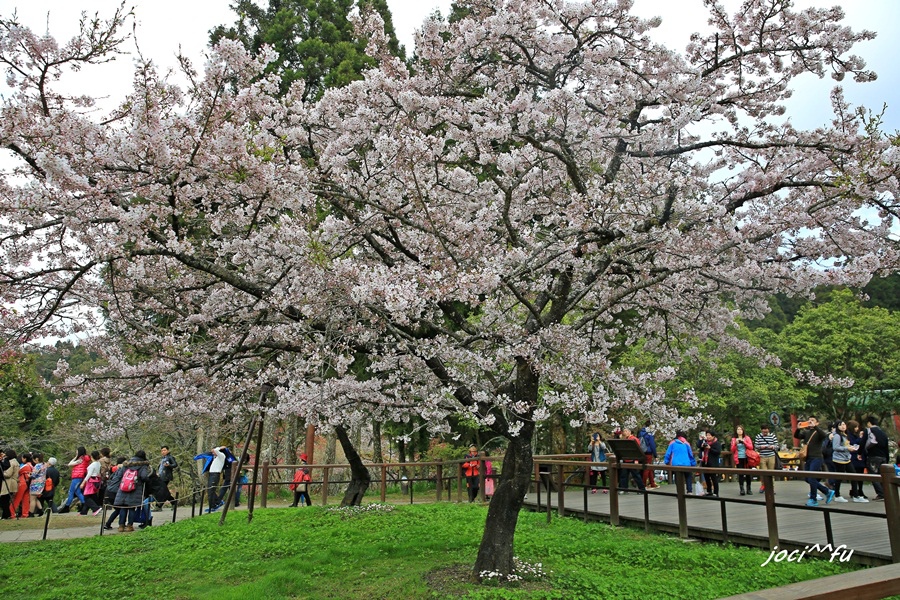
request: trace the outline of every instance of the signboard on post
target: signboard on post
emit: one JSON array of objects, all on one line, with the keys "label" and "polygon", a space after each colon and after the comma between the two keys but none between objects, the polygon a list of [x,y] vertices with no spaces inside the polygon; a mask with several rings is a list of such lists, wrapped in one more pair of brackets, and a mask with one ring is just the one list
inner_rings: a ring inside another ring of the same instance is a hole
[{"label": "signboard on post", "polygon": [[780,424],[780,417],[777,412],[771,412],[769,416],[769,421],[774,428],[778,428]]},{"label": "signboard on post", "polygon": [[606,443],[616,457],[620,462],[624,460],[635,461],[642,463],[646,463],[646,457],[640,446],[636,440],[628,439],[607,439]]}]

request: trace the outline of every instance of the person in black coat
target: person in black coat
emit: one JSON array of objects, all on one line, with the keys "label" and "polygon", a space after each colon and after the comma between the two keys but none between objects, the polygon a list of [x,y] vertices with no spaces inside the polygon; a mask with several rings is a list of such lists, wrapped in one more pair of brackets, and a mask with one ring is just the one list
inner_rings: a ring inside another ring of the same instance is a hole
[{"label": "person in black coat", "polygon": [[50,510],[55,513],[59,511],[54,501],[54,498],[60,482],[60,473],[57,467],[58,462],[55,457],[50,457],[47,462],[46,477],[45,487],[43,492],[39,497],[41,504],[39,516],[46,510]]},{"label": "person in black coat", "polygon": [[[717,468],[721,467],[721,458],[722,446],[714,431],[707,431],[705,439],[700,442],[701,458],[701,465],[704,467]],[[704,473],[707,496],[718,497],[719,493],[719,473]]]},{"label": "person in black coat", "polygon": [[[875,417],[870,415],[865,418],[867,430],[865,446],[867,455],[867,468],[869,473],[874,474],[879,474],[881,466],[889,462],[889,441],[887,436],[883,430],[879,427],[879,420]],[[876,493],[875,501],[884,501],[884,488],[879,480],[871,482]]]},{"label": "person in black coat", "polygon": [[[829,433],[820,427],[816,417],[810,416],[806,422],[802,422],[794,433],[794,437],[801,440],[806,444],[806,462],[802,469],[808,471],[822,471],[824,466],[824,460],[822,447],[825,442],[830,440]],[[827,505],[834,499],[834,491],[822,484],[819,478],[811,477],[806,479],[810,487],[806,506],[818,506],[818,500],[819,492],[824,498]]]}]

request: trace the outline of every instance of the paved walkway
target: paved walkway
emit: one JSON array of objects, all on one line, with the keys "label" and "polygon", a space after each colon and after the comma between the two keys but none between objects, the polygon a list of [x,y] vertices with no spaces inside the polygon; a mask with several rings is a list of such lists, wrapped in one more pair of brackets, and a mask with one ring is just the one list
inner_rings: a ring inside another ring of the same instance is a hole
[{"label": "paved walkway", "polygon": [[[862,562],[881,564],[890,561],[890,545],[885,518],[884,502],[820,504],[816,509],[804,507],[809,485],[800,481],[776,482],[776,510],[780,547],[792,546],[802,548],[808,545],[828,543],[826,528],[830,526],[835,547],[842,544],[854,550],[854,558]],[[736,544],[768,548],[768,532],[764,496],[757,493],[759,483],[754,481],[753,495],[740,496],[737,482],[721,483],[720,497],[728,502],[705,497],[686,496],[687,521],[690,537],[720,541],[724,538]],[[647,493],[647,524],[645,520],[644,495],[636,492],[618,496],[620,522],[636,525],[646,525],[649,529],[678,534],[679,517],[674,485],[664,485]],[[609,520],[609,495],[588,493],[587,498],[588,518]],[[568,487],[564,497],[565,513],[583,515],[585,503],[583,489]],[[537,494],[529,493],[525,503],[532,509],[537,509]],[[558,496],[555,491],[550,494],[550,506],[556,508]],[[541,505],[546,508],[547,494],[541,493]],[[867,492],[870,498],[875,496],[867,485]],[[723,528],[723,517],[728,525]]]},{"label": "paved walkway", "polygon": [[[51,514],[46,540],[73,539],[101,535],[102,516],[81,516],[73,512],[65,514]],[[46,515],[45,516],[13,521],[0,520],[0,543],[38,541],[42,539]],[[162,510],[153,512],[153,527],[162,526],[172,523],[173,511],[167,507]],[[177,508],[176,522],[191,518],[191,506]],[[102,531],[102,535],[126,535],[118,532],[114,523],[114,529]],[[246,506],[229,509],[229,516],[235,511],[246,512]],[[221,514],[221,510],[213,514],[213,518],[218,519]],[[199,514],[199,508],[195,516],[208,516]]]}]

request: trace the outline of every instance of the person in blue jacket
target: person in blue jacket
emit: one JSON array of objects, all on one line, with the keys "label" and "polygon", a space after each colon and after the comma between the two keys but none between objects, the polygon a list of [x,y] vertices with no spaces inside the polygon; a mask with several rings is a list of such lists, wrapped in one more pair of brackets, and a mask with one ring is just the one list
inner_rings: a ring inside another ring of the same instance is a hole
[{"label": "person in blue jacket", "polygon": [[[670,443],[664,456],[664,463],[671,466],[683,466],[696,467],[697,463],[690,444],[686,438],[686,433],[682,431],[677,431],[674,439]],[[687,489],[688,493],[693,492],[693,473],[689,472],[685,473]]]}]

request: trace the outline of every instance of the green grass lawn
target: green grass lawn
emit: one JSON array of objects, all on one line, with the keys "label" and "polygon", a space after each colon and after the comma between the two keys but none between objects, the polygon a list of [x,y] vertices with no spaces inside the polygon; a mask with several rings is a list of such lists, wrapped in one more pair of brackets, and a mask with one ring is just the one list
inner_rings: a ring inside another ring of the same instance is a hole
[{"label": "green grass lawn", "polygon": [[213,599],[343,598],[348,600],[448,598],[488,599],[493,598],[569,599],[588,598],[715,598],[843,572],[860,567],[811,559],[798,563],[773,563],[761,568],[769,553],[752,549],[684,542],[678,539],[567,518],[546,523],[546,515],[522,511],[516,537],[516,556],[530,563],[541,563],[547,576],[508,587],[473,584],[469,579],[487,511],[482,505],[442,503],[398,506],[389,512],[379,511],[350,515],[322,507],[257,510],[248,525],[245,512],[230,514],[225,526],[218,526],[218,514],[130,533],[73,540],[5,544],[4,577],[0,578],[0,596],[7,598],[91,600],[128,598]]}]

